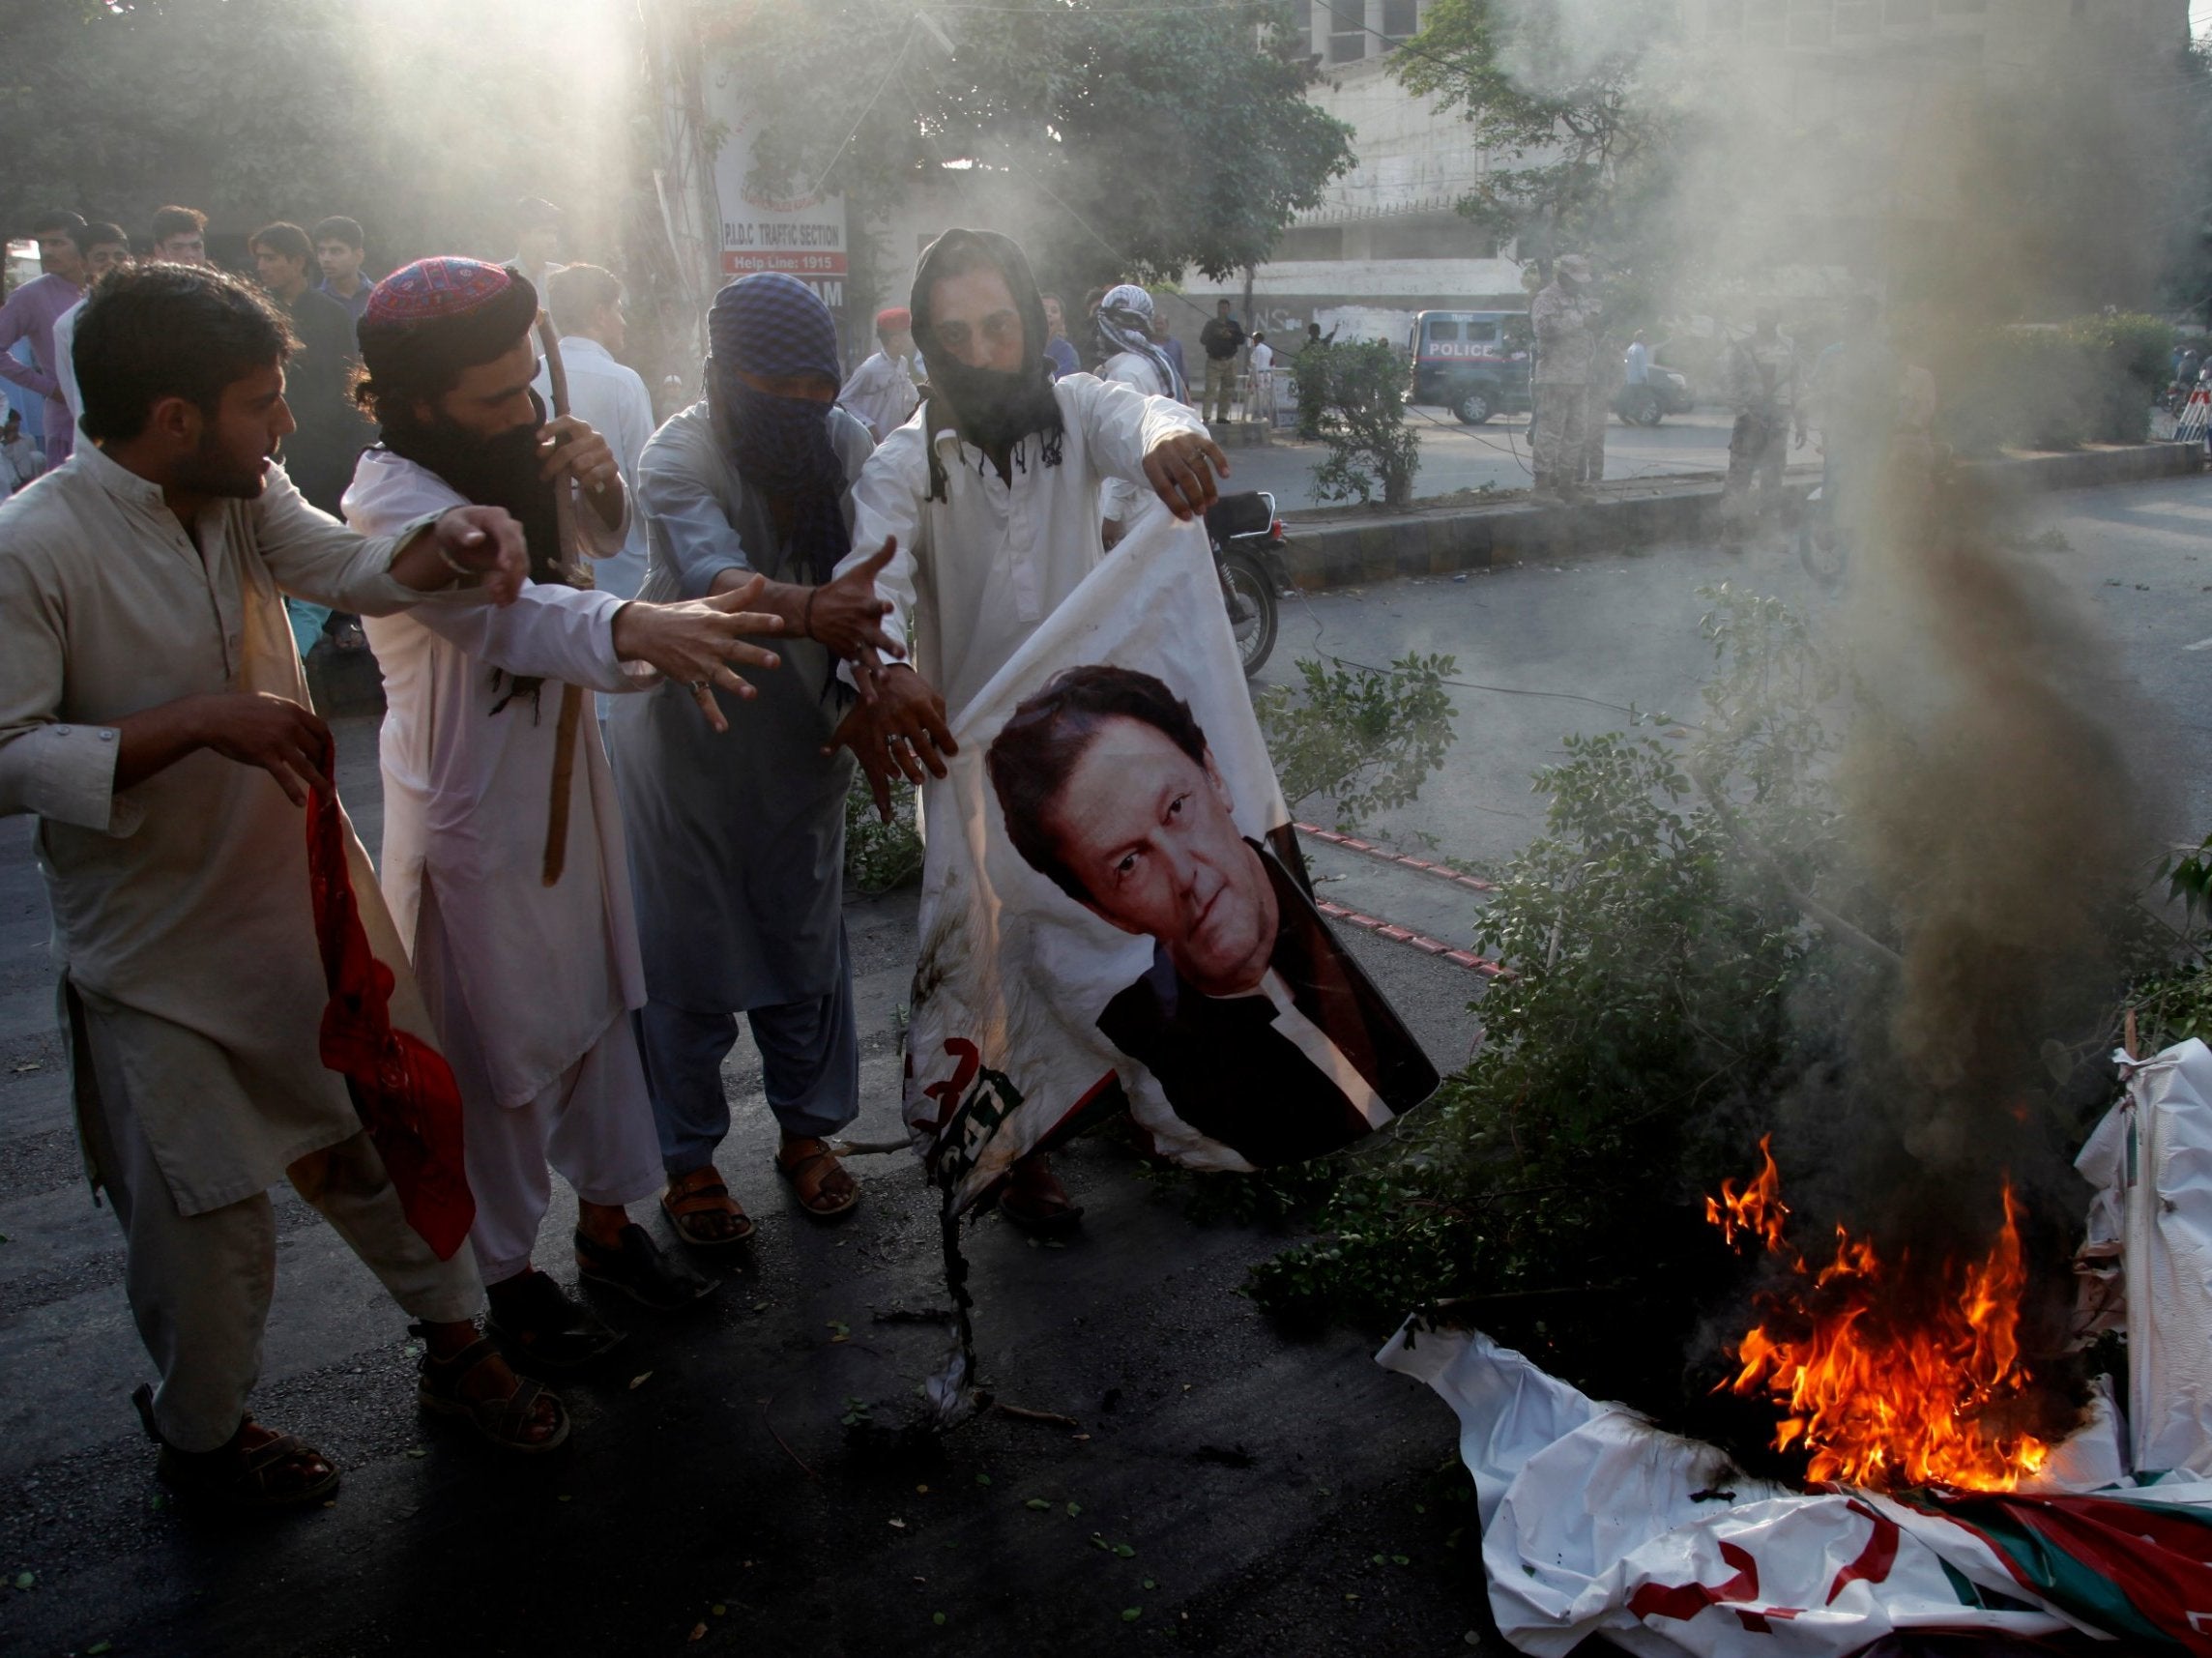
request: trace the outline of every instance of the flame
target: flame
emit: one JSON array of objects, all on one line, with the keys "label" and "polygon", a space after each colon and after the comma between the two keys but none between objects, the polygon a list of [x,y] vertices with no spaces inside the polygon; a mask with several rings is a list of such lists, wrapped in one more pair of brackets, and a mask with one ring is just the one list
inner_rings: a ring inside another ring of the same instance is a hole
[{"label": "flame", "polygon": [[2021,1359],[2017,1328],[2026,1271],[2019,1232],[2020,1207],[2008,1183],[2003,1194],[2004,1223],[1990,1252],[1978,1261],[1944,1261],[1931,1267],[1906,1253],[1887,1263],[1871,1240],[1839,1227],[1833,1257],[1815,1267],[1786,1241],[1779,1172],[1763,1139],[1763,1168],[1744,1188],[1726,1181],[1705,1211],[1729,1241],[1755,1240],[1788,1268],[1788,1289],[1761,1294],[1763,1319],[1743,1337],[1733,1355],[1741,1367],[1729,1386],[1739,1395],[1766,1394],[1786,1409],[1772,1444],[1809,1452],[1809,1479],[1889,1489],[1942,1485],[1973,1490],[2009,1491],[2044,1467],[2052,1447],[2017,1424],[2031,1375]]}]

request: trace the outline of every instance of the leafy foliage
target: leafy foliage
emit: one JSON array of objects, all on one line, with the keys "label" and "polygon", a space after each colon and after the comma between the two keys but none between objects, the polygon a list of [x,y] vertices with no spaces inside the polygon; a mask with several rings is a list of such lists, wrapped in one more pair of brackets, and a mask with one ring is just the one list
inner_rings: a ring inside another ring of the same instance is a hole
[{"label": "leafy foliage", "polygon": [[1387,672],[1339,661],[1297,660],[1300,685],[1265,687],[1252,699],[1286,800],[1294,806],[1317,797],[1331,800],[1339,829],[1352,829],[1369,813],[1409,803],[1441,761],[1454,737],[1451,703],[1443,683],[1457,668],[1450,654],[1412,654],[1397,659]]},{"label": "leafy foliage", "polygon": [[1405,410],[1408,393],[1406,363],[1394,347],[1384,341],[1363,341],[1307,348],[1298,361],[1301,404],[1308,394],[1308,359],[1316,359],[1310,369],[1312,395],[1318,405],[1318,435],[1330,452],[1313,471],[1314,491],[1324,501],[1355,499],[1364,505],[1379,489],[1386,507],[1407,506],[1420,460],[1418,433],[1407,427]]},{"label": "leafy foliage", "polygon": [[1542,265],[1567,251],[1596,252],[1624,270],[1649,263],[1680,123],[1663,100],[1647,96],[1647,63],[1672,37],[1675,9],[1653,0],[1616,0],[1606,8],[1605,28],[1590,29],[1588,9],[1560,0],[1435,0],[1419,31],[1393,59],[1393,73],[1413,94],[1433,96],[1440,110],[1458,110],[1471,126],[1489,162],[1457,210],[1503,243],[1514,239]]},{"label": "leafy foliage", "polygon": [[1302,7],[1290,0],[1254,0],[1164,9],[1149,0],[1012,0],[993,8],[917,14],[862,0],[711,0],[701,8],[710,47],[728,44],[728,70],[761,118],[754,150],[760,184],[773,189],[820,186],[876,213],[917,184],[971,187],[1042,216],[1043,243],[1028,249],[1047,278],[1073,287],[1119,278],[1174,280],[1191,264],[1217,277],[1265,259],[1281,230],[1350,164],[1350,131],[1304,100],[1314,73],[1303,48]]},{"label": "leafy foliage", "polygon": [[894,889],[919,874],[923,859],[923,848],[917,825],[917,791],[911,783],[899,782],[892,787],[892,819],[888,825],[878,816],[865,776],[857,770],[845,802],[845,879],[851,887],[866,896],[876,896]]},{"label": "leafy foliage", "polygon": [[2057,325],[1977,330],[1936,342],[1940,353],[1932,366],[1945,394],[1944,430],[1951,443],[1971,453],[2003,445],[2065,450],[2085,442],[2141,442],[2146,434],[2150,409],[2167,377],[2174,330],[2159,318],[2135,313],[2092,313]]}]

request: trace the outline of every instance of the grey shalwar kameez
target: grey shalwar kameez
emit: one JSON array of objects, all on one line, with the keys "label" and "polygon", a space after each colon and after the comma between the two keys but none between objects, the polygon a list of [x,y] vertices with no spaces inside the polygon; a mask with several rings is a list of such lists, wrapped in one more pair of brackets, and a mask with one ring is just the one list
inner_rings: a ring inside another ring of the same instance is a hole
[{"label": "grey shalwar kameez", "polygon": [[[748,675],[760,694],[749,702],[716,691],[731,730],[713,734],[685,687],[673,684],[621,700],[608,727],[632,869],[648,1002],[637,1022],[666,1170],[675,1176],[709,1165],[730,1123],[719,1069],[736,1037],[736,1013],[745,1012],[762,1058],[767,1100],[786,1135],[820,1138],[844,1126],[858,1114],[858,1036],[842,909],[844,812],[854,763],[848,751],[822,754],[842,713],[833,657],[811,639],[764,639],[783,658],[779,668]],[[649,570],[640,600],[700,599],[724,569],[800,584],[818,580],[778,532],[767,498],[743,483],[704,400],[669,420],[647,447],[638,467],[638,497],[649,522]],[[830,411],[830,436],[852,480],[874,448],[864,425],[840,409]]]}]

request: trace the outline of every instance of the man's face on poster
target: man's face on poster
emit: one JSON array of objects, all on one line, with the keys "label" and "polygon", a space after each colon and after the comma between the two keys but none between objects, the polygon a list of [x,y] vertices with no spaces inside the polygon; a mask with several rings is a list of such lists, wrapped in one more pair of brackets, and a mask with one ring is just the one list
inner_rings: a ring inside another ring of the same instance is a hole
[{"label": "man's face on poster", "polygon": [[1140,720],[1116,716],[1101,722],[1049,807],[1049,827],[1064,863],[1091,896],[1089,908],[1119,929],[1157,939],[1181,977],[1207,995],[1226,996],[1255,991],[1266,972],[1280,922],[1272,886],[1257,852],[1242,838],[1231,816],[1233,801],[1208,751],[1205,765],[1194,761],[1161,731]]}]

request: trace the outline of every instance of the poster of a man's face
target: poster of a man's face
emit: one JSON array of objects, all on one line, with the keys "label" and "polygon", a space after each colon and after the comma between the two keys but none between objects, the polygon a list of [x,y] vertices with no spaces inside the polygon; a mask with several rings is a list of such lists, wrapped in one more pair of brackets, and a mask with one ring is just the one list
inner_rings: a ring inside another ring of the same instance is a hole
[{"label": "poster of a man's face", "polygon": [[1008,838],[1025,860],[1070,898],[1121,932],[1153,940],[1153,967],[1098,1009],[1094,1023],[1118,1050],[1151,1072],[1177,1116],[1258,1167],[1324,1155],[1382,1126],[1434,1089],[1436,1072],[1357,965],[1342,951],[1282,858],[1238,830],[1232,795],[1191,709],[1158,677],[1126,667],[1091,663],[1063,670],[1013,711],[985,757]]},{"label": "poster of a man's face", "polygon": [[981,1200],[1021,1158],[1124,1109],[1157,1153],[1197,1169],[1245,1170],[1327,1154],[1376,1130],[1433,1091],[1436,1069],[1317,910],[1252,704],[1204,535],[1160,513],[1132,531],[951,719],[959,750],[924,790],[925,852],[917,959],[906,1042],[905,1120],[956,1207]]},{"label": "poster of a man's face", "polygon": [[1209,996],[1247,994],[1261,987],[1277,932],[1279,913],[1259,851],[1242,837],[1233,820],[1234,800],[1188,708],[1153,677],[1113,666],[1072,668],[1055,678],[1043,693],[1022,704],[992,744],[987,761],[1013,843],[1027,860],[1077,901],[1123,932],[1154,937],[1182,978]]}]

